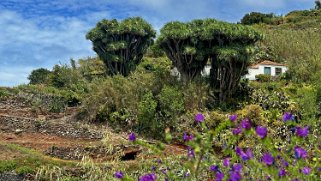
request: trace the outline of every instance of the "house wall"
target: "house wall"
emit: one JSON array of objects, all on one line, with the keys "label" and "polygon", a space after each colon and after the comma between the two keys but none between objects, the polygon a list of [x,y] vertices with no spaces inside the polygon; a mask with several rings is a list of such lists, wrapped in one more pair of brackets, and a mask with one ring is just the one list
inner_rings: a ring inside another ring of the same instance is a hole
[{"label": "house wall", "polygon": [[270,67],[271,69],[271,76],[275,76],[276,74],[276,68],[280,68],[282,69],[282,73],[286,72],[287,71],[287,67],[283,66],[279,66],[267,65],[259,65],[259,68],[257,69],[253,69],[249,68],[248,71],[249,73],[244,77],[250,80],[255,80],[255,76],[260,74],[264,74],[264,67]]},{"label": "house wall", "polygon": [[[250,80],[255,80],[255,76],[260,74],[264,74],[264,67],[271,67],[271,76],[275,76],[275,69],[278,68],[282,68],[282,73],[286,72],[287,71],[287,67],[283,66],[279,66],[265,65],[259,65],[259,67],[260,68],[256,69],[249,68],[248,71],[249,73],[244,77]],[[202,76],[206,76],[210,75],[210,71],[211,67],[210,65],[206,65],[203,71],[201,72]],[[171,72],[171,75],[180,77],[180,74],[176,68],[173,68]]]}]

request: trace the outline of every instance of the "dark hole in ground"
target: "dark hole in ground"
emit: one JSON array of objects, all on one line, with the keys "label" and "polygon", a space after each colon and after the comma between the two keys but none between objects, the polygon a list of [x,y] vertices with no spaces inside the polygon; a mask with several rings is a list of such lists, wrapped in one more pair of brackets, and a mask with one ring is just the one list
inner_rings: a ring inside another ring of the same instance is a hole
[{"label": "dark hole in ground", "polygon": [[135,160],[138,153],[138,151],[133,151],[125,153],[125,155],[120,158],[121,160],[122,161]]}]

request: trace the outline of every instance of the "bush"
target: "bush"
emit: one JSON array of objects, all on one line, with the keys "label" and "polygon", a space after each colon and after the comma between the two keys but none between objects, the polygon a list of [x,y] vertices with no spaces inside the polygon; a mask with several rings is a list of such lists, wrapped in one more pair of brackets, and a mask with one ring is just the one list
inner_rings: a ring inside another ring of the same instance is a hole
[{"label": "bush", "polygon": [[160,134],[163,129],[165,124],[163,122],[157,121],[157,109],[156,111],[157,105],[157,101],[153,99],[153,94],[150,92],[148,92],[139,103],[138,108],[138,124],[137,126],[138,132],[146,134],[152,134],[149,136],[160,136]]},{"label": "bush", "polygon": [[176,113],[177,114],[180,115],[184,110],[184,101],[182,92],[176,88],[165,86],[157,97],[159,101],[160,107],[164,116],[167,118],[174,117]]},{"label": "bush", "polygon": [[30,82],[30,84],[48,84],[49,82],[49,77],[51,73],[52,72],[48,70],[43,68],[38,68],[40,69],[33,70],[29,76],[28,77],[28,78]]},{"label": "bush", "polygon": [[50,82],[50,86],[51,85],[58,88],[70,88],[75,84],[77,84],[83,81],[83,77],[79,74],[77,70],[71,68],[66,65],[55,65],[49,77]]},{"label": "bush", "polygon": [[250,13],[245,15],[241,20],[241,24],[248,25],[263,23],[268,24],[273,24],[273,23],[277,17],[271,13],[270,14],[266,14],[257,12],[252,12]]},{"label": "bush", "polygon": [[5,89],[0,88],[0,100],[3,100],[7,99],[10,95],[10,93]]},{"label": "bush", "polygon": [[83,91],[82,93],[78,93],[71,90],[59,89],[55,87],[40,85],[22,85],[15,88],[18,92],[17,95],[33,105],[36,110],[38,109],[42,111],[57,112],[61,112],[68,106],[77,106],[82,101],[82,97]]},{"label": "bush", "polygon": [[262,82],[270,82],[272,79],[271,75],[261,74],[257,75],[255,77],[257,81]]}]

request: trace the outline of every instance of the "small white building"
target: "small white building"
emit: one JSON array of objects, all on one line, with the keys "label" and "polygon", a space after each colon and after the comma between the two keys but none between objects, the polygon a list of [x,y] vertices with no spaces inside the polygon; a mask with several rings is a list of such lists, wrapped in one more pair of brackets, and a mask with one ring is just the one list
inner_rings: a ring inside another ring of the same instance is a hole
[{"label": "small white building", "polygon": [[248,74],[244,77],[250,80],[256,80],[255,76],[260,74],[264,74],[273,76],[277,76],[280,75],[288,70],[287,66],[285,64],[274,62],[268,60],[264,60],[259,63],[252,65],[248,68]]},{"label": "small white building", "polygon": [[[277,76],[287,71],[288,69],[286,65],[284,64],[279,63],[270,61],[268,60],[264,60],[259,63],[252,65],[248,68],[248,74],[243,77],[250,80],[256,80],[255,76],[261,74],[265,74],[273,76]],[[201,73],[202,76],[209,76],[210,74],[211,65],[206,65]],[[180,74],[177,69],[177,68],[174,67],[171,72],[171,75],[180,77]]]}]

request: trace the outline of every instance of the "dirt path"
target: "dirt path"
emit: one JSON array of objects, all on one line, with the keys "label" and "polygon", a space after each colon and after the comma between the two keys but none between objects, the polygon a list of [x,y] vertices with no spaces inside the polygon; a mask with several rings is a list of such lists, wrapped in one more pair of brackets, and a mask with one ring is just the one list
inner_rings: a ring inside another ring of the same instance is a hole
[{"label": "dirt path", "polygon": [[[48,156],[65,160],[80,160],[85,155],[89,156],[96,162],[100,162],[107,161],[114,158],[114,156],[121,156],[121,160],[129,160],[134,159],[137,155],[146,151],[142,148],[129,144],[126,139],[127,135],[115,134],[107,127],[88,124],[72,119],[77,112],[77,108],[69,108],[63,113],[38,113],[34,112],[30,105],[19,100],[9,100],[0,102],[0,143],[7,144],[13,144],[32,149]],[[170,155],[175,155],[185,153],[185,147],[174,145],[168,145],[165,152]],[[10,155],[10,150],[0,147],[0,160],[13,159],[24,155],[14,154]],[[103,141],[104,135],[109,139]],[[143,153],[140,157],[145,157]]]}]

